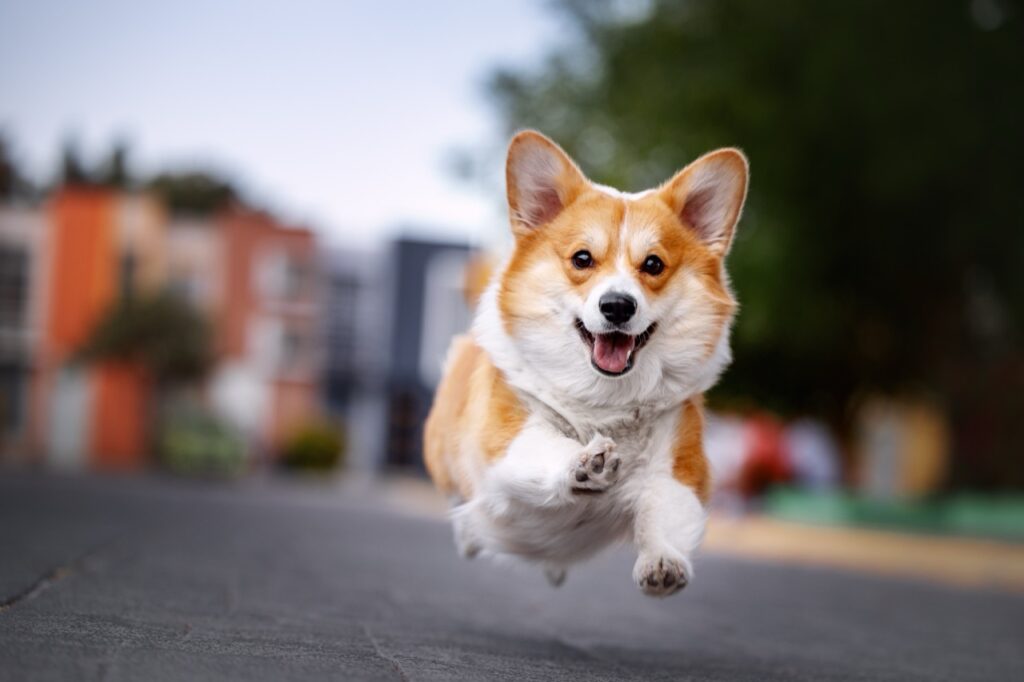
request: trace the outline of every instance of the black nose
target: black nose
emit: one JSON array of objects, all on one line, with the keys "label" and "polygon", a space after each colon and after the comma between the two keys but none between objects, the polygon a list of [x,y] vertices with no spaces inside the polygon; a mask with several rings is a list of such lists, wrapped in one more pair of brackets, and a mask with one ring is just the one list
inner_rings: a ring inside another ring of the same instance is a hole
[{"label": "black nose", "polygon": [[599,299],[599,308],[604,317],[613,324],[620,325],[630,320],[635,313],[637,308],[637,303],[635,299],[629,295],[618,293],[606,293]]}]

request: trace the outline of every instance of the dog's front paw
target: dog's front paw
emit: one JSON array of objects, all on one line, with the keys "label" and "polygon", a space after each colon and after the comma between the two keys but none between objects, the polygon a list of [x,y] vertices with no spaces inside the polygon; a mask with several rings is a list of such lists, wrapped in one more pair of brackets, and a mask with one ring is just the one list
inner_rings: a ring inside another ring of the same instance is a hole
[{"label": "dog's front paw", "polygon": [[617,480],[621,462],[619,457],[614,454],[615,443],[612,439],[596,434],[585,447],[578,460],[573,473],[572,482],[572,492],[576,494],[599,493],[604,491]]},{"label": "dog's front paw", "polygon": [[688,584],[691,571],[688,563],[684,559],[667,556],[649,556],[641,555],[637,560],[633,572],[633,578],[642,591],[649,596],[662,597],[668,596],[681,590]]}]

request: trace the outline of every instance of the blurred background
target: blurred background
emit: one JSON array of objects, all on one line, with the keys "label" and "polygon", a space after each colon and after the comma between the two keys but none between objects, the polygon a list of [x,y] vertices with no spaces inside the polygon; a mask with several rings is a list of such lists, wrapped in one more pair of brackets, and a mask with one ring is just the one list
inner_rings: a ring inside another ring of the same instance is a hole
[{"label": "blurred background", "polygon": [[730,144],[743,148],[753,164],[750,198],[728,263],[742,308],[734,336],[735,362],[708,398],[711,414],[707,436],[720,509],[816,523],[874,526],[1020,540],[1024,535],[1024,203],[1019,159],[1024,158],[1024,6],[1012,0],[962,0],[893,2],[574,0],[498,4],[445,1],[430,3],[102,2],[0,3],[0,469],[121,472],[164,471],[186,476],[235,478],[296,470],[374,476],[399,472],[421,477],[420,433],[448,342],[472,318],[461,293],[479,254],[508,248],[502,154],[512,131],[534,126],[561,143],[592,179],[632,191],[654,186],[706,150]]}]

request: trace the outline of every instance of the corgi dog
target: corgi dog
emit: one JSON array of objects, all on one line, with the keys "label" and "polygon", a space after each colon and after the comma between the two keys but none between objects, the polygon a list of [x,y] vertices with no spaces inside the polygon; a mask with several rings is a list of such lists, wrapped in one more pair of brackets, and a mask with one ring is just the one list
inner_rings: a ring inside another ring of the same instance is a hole
[{"label": "corgi dog", "polygon": [[425,464],[436,486],[453,501],[452,517],[457,550],[468,559],[478,554],[514,555],[541,565],[552,584],[562,584],[568,567],[616,541],[630,540],[638,551],[632,579],[647,595],[664,596],[679,592],[693,577],[692,557],[703,537],[710,486],[709,469],[702,447],[702,393],[711,387],[730,360],[729,334],[736,307],[724,264],[746,196],[749,166],[742,152],[727,147],[702,156],[656,189],[628,194],[589,181],[561,147],[536,131],[523,131],[511,139],[506,162],[507,195],[514,246],[510,258],[494,274],[478,303],[471,333],[454,339],[425,429]]}]

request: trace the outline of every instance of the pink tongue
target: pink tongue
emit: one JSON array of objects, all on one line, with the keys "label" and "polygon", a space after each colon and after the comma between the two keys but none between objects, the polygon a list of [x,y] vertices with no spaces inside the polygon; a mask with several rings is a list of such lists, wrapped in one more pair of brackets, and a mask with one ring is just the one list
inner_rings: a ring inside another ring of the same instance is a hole
[{"label": "pink tongue", "polygon": [[635,337],[619,333],[610,333],[608,334],[596,334],[593,350],[593,360],[598,367],[607,372],[614,373],[620,373],[626,368],[631,353],[635,345]]}]

